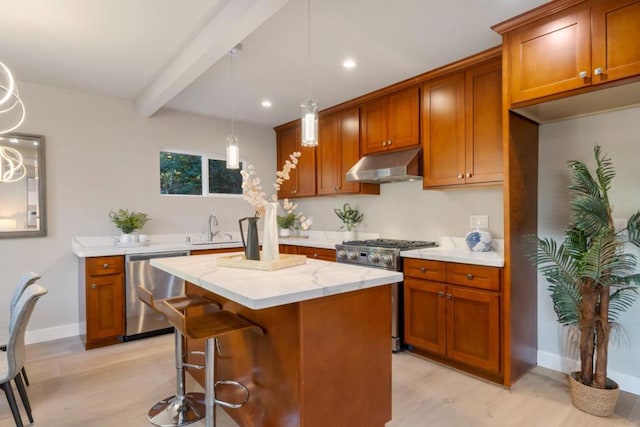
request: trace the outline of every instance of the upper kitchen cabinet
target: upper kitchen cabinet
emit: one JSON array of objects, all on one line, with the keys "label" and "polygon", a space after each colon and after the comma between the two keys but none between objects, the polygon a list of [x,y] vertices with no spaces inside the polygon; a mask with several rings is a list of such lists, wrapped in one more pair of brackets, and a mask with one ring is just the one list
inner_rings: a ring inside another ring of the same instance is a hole
[{"label": "upper kitchen cabinet", "polygon": [[424,148],[424,175],[423,184],[424,188],[464,185],[469,184],[501,183],[503,179],[502,144],[502,127],[501,62],[499,57],[495,59],[475,65],[446,76],[426,81],[422,88],[422,140]]},{"label": "upper kitchen cabinet", "polygon": [[360,105],[360,141],[361,155],[419,145],[419,87],[410,87],[373,100]]},{"label": "upper kitchen cabinet", "polygon": [[364,184],[346,181],[345,174],[360,159],[359,136],[359,114],[358,107],[348,109],[321,116],[319,120],[319,143],[316,149],[317,157],[317,165],[316,174],[318,195],[347,194],[351,193],[376,194],[380,192],[378,184]]},{"label": "upper kitchen cabinet", "polygon": [[511,105],[549,96],[553,96],[581,88],[593,88],[605,83],[640,75],[640,24],[640,0],[598,0],[582,2],[576,5],[574,1],[564,0],[549,4],[506,22],[492,27],[504,36],[505,52],[508,56],[510,100]]},{"label": "upper kitchen cabinet", "polygon": [[302,147],[301,143],[300,128],[300,122],[297,121],[292,124],[276,128],[277,138],[277,170],[281,170],[286,161],[292,153],[297,151],[301,152],[297,167],[290,172],[290,179],[283,182],[278,193],[278,198],[291,198],[313,196],[316,194],[316,178],[315,174],[316,160],[316,147]]}]

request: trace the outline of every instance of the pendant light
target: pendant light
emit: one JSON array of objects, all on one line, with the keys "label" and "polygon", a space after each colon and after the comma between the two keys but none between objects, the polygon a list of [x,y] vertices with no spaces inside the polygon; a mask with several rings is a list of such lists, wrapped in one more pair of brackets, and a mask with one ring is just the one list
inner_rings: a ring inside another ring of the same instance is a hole
[{"label": "pendant light", "polygon": [[228,53],[230,57],[230,87],[231,97],[230,95],[231,103],[231,134],[227,136],[226,161],[226,169],[239,169],[240,166],[238,138],[234,133],[234,108],[233,85],[233,58],[239,54],[242,50],[242,44],[238,44]]},{"label": "pendant light", "polygon": [[18,90],[11,72],[7,66],[0,62],[0,134],[4,134],[12,131],[21,125],[25,118],[25,110],[24,105],[19,97]]},{"label": "pendant light", "polygon": [[302,112],[301,135],[301,145],[305,147],[312,147],[318,145],[318,104],[311,99],[311,15],[311,0],[308,0],[308,53],[307,76],[307,85],[308,95],[307,99],[302,102],[301,107]]}]

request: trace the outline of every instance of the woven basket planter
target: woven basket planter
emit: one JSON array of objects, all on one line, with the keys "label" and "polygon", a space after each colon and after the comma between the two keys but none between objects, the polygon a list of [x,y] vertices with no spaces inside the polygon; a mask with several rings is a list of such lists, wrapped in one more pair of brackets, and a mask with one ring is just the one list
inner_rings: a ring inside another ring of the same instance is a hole
[{"label": "woven basket planter", "polygon": [[579,372],[572,372],[569,377],[573,405],[580,410],[589,414],[604,417],[611,416],[614,412],[619,394],[619,388],[618,384],[608,378],[606,381],[606,389],[600,389],[585,385],[575,378],[579,378]]}]

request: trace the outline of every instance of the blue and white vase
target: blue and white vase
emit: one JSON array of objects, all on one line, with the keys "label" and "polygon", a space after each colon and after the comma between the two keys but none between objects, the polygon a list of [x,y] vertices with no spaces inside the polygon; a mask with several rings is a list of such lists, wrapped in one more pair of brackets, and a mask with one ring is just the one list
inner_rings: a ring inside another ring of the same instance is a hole
[{"label": "blue and white vase", "polygon": [[467,245],[471,251],[476,252],[486,252],[491,250],[492,235],[488,231],[477,229],[466,234],[465,239]]}]

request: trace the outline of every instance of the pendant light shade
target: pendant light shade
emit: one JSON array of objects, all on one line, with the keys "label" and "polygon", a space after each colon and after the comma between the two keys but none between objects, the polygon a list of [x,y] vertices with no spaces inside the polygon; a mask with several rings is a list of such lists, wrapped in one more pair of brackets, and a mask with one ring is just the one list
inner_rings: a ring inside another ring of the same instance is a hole
[{"label": "pendant light shade", "polygon": [[307,76],[308,95],[307,99],[302,102],[301,107],[301,145],[305,147],[313,147],[318,145],[318,104],[311,99],[311,17],[311,1],[308,0],[308,41],[308,53]]},{"label": "pendant light shade", "polygon": [[227,136],[226,159],[226,169],[239,169],[240,165],[239,156],[239,139],[234,133],[234,109],[233,86],[233,58],[241,52],[243,47],[242,44],[238,44],[230,51],[228,53],[230,57],[230,90],[231,94],[230,98],[231,102],[231,134]]},{"label": "pendant light shade", "polygon": [[239,151],[238,140],[237,136],[232,134],[227,136],[226,161],[226,169],[239,169],[240,164],[239,159]]},{"label": "pendant light shade", "polygon": [[301,107],[302,112],[301,135],[301,145],[308,147],[317,146],[318,142],[317,140],[318,130],[318,114],[317,103],[310,99],[309,99],[302,102]]}]

